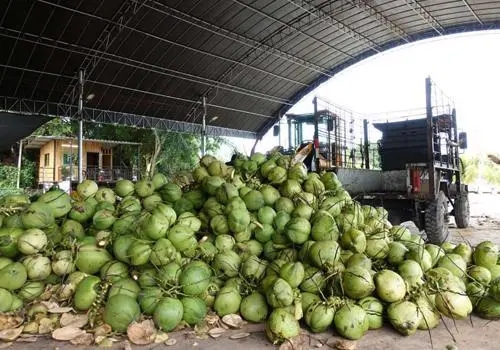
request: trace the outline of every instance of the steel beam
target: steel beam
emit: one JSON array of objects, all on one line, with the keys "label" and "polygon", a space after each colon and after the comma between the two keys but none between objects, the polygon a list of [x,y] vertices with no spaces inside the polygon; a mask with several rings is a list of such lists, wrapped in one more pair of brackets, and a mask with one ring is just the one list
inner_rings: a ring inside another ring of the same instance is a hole
[{"label": "steel beam", "polygon": [[17,143],[19,143],[18,154],[17,171],[16,188],[20,188],[21,169],[22,165],[22,159],[23,145],[23,141],[22,139]]},{"label": "steel beam", "polygon": [[[139,10],[143,4],[145,0],[141,1],[137,0],[124,0],[121,5],[105,28],[100,34],[95,43],[95,48],[100,54],[87,55],[83,61],[79,68],[86,72],[86,76],[90,77],[99,62],[101,58],[102,53],[107,51],[127,24]],[[66,103],[73,103],[74,94],[79,84],[79,79],[74,79],[67,87],[62,97],[61,102]],[[50,4],[50,2],[44,2]]]},{"label": "steel beam", "polygon": [[358,41],[362,42],[374,51],[378,52],[382,51],[378,44],[364,35],[355,30],[349,26],[338,20],[334,18],[331,14],[327,13],[320,9],[303,0],[286,0],[290,3],[301,9],[316,19],[326,23],[341,31],[345,34]]},{"label": "steel beam", "polygon": [[467,8],[469,11],[473,16],[479,23],[479,24],[483,25],[483,23],[475,12],[472,8],[470,4],[469,4],[467,0],[462,0],[464,4]]},{"label": "steel beam", "polygon": [[83,180],[83,102],[84,80],[84,71],[80,69],[79,74],[79,88],[80,86],[78,105],[78,152],[78,183],[81,183]]},{"label": "steel beam", "polygon": [[[151,64],[110,53],[103,53],[101,60],[122,65],[133,68],[160,75],[183,80],[189,82],[211,86],[219,85],[218,88],[224,90],[256,98],[270,101],[292,106],[286,99],[276,96],[271,95],[225,83],[222,83],[212,79]],[[24,33],[6,28],[0,26],[0,30],[5,31],[0,33],[0,37],[17,38],[15,36],[4,32],[15,34],[22,34],[19,40],[34,44],[40,45],[63,51],[82,55],[86,55],[90,53],[98,53],[95,49],[85,47],[43,37],[38,37],[29,33]],[[305,87],[308,85],[297,81],[286,79],[289,82]]]},{"label": "steel beam", "polygon": [[376,9],[376,4],[372,5],[374,6],[369,5],[367,0],[346,0],[344,1],[355,6],[361,9],[368,14],[373,17],[381,24],[398,36],[406,42],[409,43],[408,34],[401,28],[395,23],[390,20],[381,12]]},{"label": "steel beam", "polygon": [[[168,99],[188,103],[192,103],[200,105],[202,103],[199,101],[193,100],[170,95],[163,94],[150,91],[146,91],[129,87],[98,81],[87,79],[86,81],[93,84],[125,90],[132,91],[132,92],[148,94],[149,95]],[[206,104],[208,106],[234,112],[271,119],[274,117],[255,112],[243,110],[231,107],[219,105],[211,104]],[[24,69],[20,67],[13,66],[0,64],[0,67],[8,68],[18,70],[48,75],[48,76],[61,77],[68,79],[71,79],[71,76],[66,75],[62,75],[51,72],[44,72],[39,70],[29,69]]]},{"label": "steel beam", "polygon": [[[82,112],[82,121],[116,125],[124,125],[138,128],[155,129],[200,135],[202,130],[202,125],[198,124],[145,116],[98,109],[90,108],[84,106]],[[77,120],[78,106],[44,101],[31,100],[1,96],[0,99],[0,112],[4,112],[17,113],[36,116],[41,115],[52,117],[64,117]],[[251,139],[256,139],[256,133],[247,131],[208,125],[206,128],[206,135],[210,137],[222,136],[237,137]]]},{"label": "steel beam", "polygon": [[326,67],[322,67],[307,61],[281,50],[262,42],[228,30],[186,13],[182,12],[157,1],[152,1],[155,5],[160,6],[167,10],[162,10],[153,6],[145,5],[147,7],[166,15],[168,15],[178,20],[199,28],[203,30],[236,42],[249,48],[259,50],[264,53],[271,54],[276,57],[295,64],[321,74],[323,74],[329,69]]},{"label": "steel beam", "polygon": [[[322,40],[308,34],[304,32],[303,27],[312,23],[312,19],[307,19],[305,24],[300,17],[292,23],[287,23],[271,16],[263,11],[257,9],[238,0],[231,0],[239,5],[280,24],[282,26],[261,40],[260,43],[265,44],[270,47],[274,47],[282,41],[286,37],[293,33],[299,33],[314,41],[318,42],[347,57],[352,58],[354,56]],[[247,64],[253,62],[261,56],[261,51],[254,47],[245,53],[238,62]],[[223,82],[228,76],[230,82],[238,78],[238,77],[243,71],[235,74],[234,72],[239,66],[234,64],[225,71],[218,79],[219,82]],[[187,120],[192,121],[196,121],[198,105],[193,104],[187,116]],[[208,97],[216,87],[211,87],[202,93]],[[334,76],[324,71],[320,76],[324,77],[326,79],[332,78]],[[209,102],[213,100],[209,97]]]},{"label": "steel beam", "polygon": [[[175,46],[194,52],[218,59],[225,61],[248,68],[273,77],[281,79],[288,79],[285,77],[281,76],[269,71],[252,66],[236,60],[215,54],[188,46],[147,32],[128,26],[124,24],[122,27],[134,32],[141,34],[147,37],[155,39],[171,45]],[[103,17],[102,17],[61,5],[48,2],[45,0],[37,0],[53,6],[72,12],[100,20],[107,23],[117,24],[117,22],[112,21]]]},{"label": "steel beam", "polygon": [[415,0],[403,0],[406,5],[410,8],[418,15],[422,18],[424,22],[430,26],[437,34],[442,35],[444,34],[444,29],[436,19],[420,4]]}]

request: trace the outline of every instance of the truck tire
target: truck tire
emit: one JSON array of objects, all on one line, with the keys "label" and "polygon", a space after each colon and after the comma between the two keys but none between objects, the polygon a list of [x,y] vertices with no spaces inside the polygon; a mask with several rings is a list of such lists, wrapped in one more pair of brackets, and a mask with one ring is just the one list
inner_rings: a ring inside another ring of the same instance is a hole
[{"label": "truck tire", "polygon": [[469,201],[467,192],[463,191],[456,196],[454,203],[454,213],[455,221],[457,228],[467,228],[469,225],[470,216],[470,212]]},{"label": "truck tire", "polygon": [[449,234],[448,227],[448,213],[447,208],[448,206],[447,199],[443,191],[440,191],[438,195],[437,199],[429,202],[425,212],[425,230],[427,237],[428,242],[439,245],[447,240]]}]

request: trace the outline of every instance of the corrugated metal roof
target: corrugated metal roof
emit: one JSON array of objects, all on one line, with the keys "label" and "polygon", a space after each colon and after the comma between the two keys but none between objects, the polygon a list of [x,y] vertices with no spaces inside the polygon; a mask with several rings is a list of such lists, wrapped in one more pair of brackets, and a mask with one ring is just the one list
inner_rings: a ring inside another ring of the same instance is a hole
[{"label": "corrugated metal roof", "polygon": [[200,124],[202,119],[202,95],[207,97],[209,116],[219,116],[213,126],[241,130],[262,135],[300,98],[343,69],[365,58],[395,46],[425,38],[466,31],[499,29],[500,2],[488,0],[273,0],[34,0],[1,0],[0,8],[0,96],[73,105],[77,103],[77,71],[86,68],[85,94],[93,93],[96,97],[85,104],[91,108]]},{"label": "corrugated metal roof", "polygon": [[[77,138],[72,137],[58,136],[32,136],[23,140],[24,144],[23,147],[26,149],[39,149],[47,143],[54,140],[62,141],[66,141],[71,144],[76,148],[78,147],[78,142]],[[103,146],[111,148],[120,145],[130,145],[137,146],[142,145],[141,143],[122,141],[113,140],[97,139],[84,139],[83,142],[94,142],[101,143]]]}]

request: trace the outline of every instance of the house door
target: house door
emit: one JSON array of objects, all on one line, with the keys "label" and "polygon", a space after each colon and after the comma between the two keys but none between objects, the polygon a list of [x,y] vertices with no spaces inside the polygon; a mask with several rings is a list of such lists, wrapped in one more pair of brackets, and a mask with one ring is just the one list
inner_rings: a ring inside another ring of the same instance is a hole
[{"label": "house door", "polygon": [[99,167],[99,153],[91,152],[87,152],[87,166],[90,167]]},{"label": "house door", "polygon": [[87,179],[90,179],[97,180],[99,173],[99,153],[91,152],[87,152],[86,157],[87,155]]}]

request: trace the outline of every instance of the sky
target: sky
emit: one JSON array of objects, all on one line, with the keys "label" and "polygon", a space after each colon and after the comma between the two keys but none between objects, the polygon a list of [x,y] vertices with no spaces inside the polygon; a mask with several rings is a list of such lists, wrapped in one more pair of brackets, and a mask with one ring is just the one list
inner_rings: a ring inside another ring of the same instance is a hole
[{"label": "sky", "polygon": [[[287,113],[305,113],[314,111],[312,101],[314,96],[320,96],[331,102],[370,118],[379,119],[390,111],[421,109],[425,107],[425,80],[428,75],[450,98],[454,99],[459,130],[467,132],[468,138],[468,152],[499,152],[501,144],[500,125],[501,113],[499,103],[501,99],[500,88],[501,37],[499,30],[452,35],[415,42],[397,47],[364,60],[340,72],[306,96],[290,109]],[[256,151],[265,152],[278,144],[278,137],[273,137],[271,129],[256,146]],[[231,138],[231,142],[242,152],[250,154],[254,140],[240,140]]]}]

